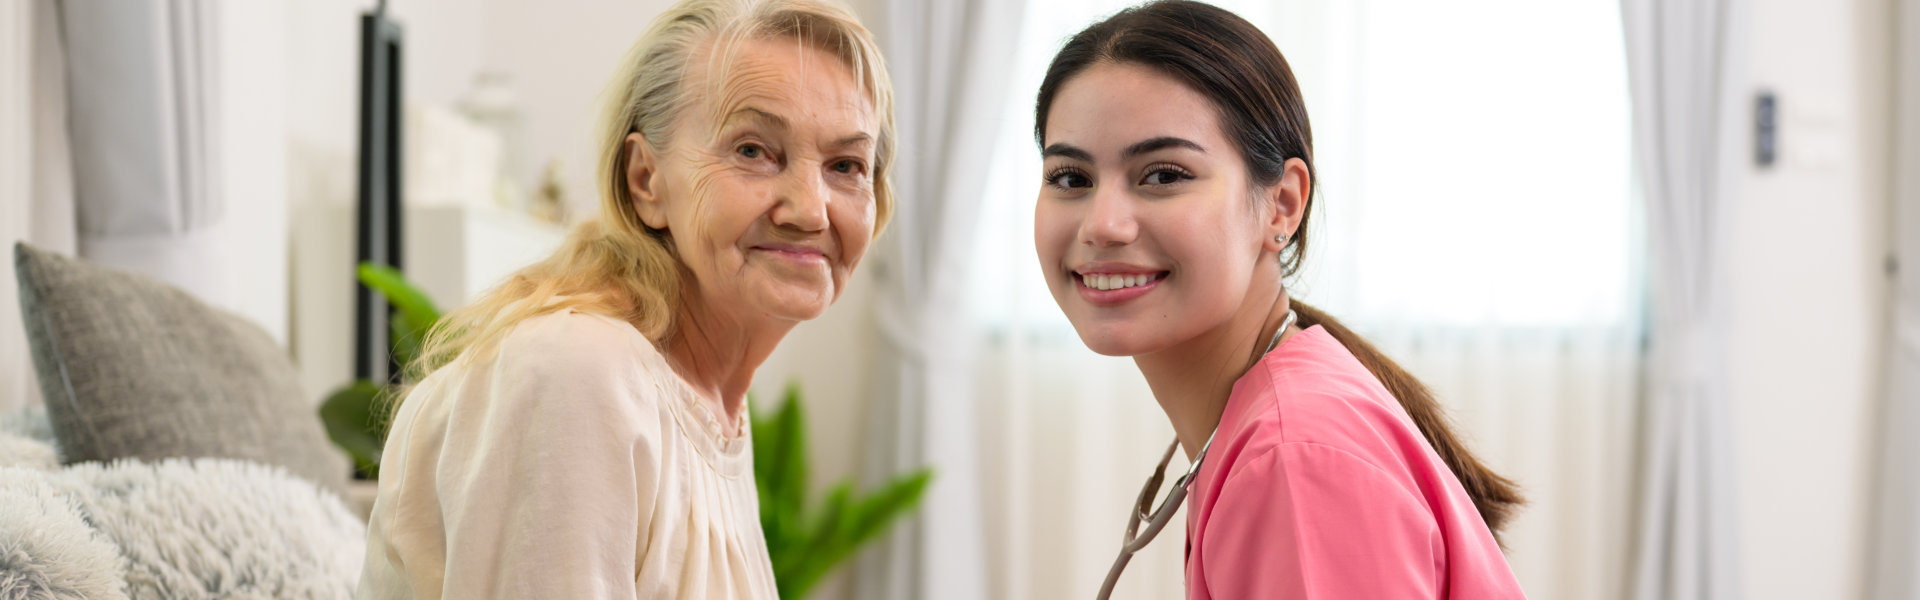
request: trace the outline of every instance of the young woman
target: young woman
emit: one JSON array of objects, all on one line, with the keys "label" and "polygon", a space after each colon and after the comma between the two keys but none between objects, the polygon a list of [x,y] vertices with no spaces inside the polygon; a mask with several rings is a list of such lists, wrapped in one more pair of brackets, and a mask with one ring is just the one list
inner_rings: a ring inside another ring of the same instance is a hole
[{"label": "young woman", "polygon": [[1072,37],[1051,64],[1038,95],[1035,132],[1045,160],[1034,225],[1039,262],[1058,304],[1091,350],[1134,357],[1193,463],[1162,505],[1152,505],[1161,474],[1151,479],[1128,531],[1128,541],[1100,593],[1108,594],[1128,556],[1152,538],[1188,494],[1186,592],[1189,598],[1514,598],[1523,596],[1493,534],[1522,501],[1514,485],[1482,465],[1456,437],[1431,393],[1385,356],[1325,314],[1290,299],[1284,285],[1305,252],[1313,182],[1311,134],[1301,94],[1277,46],[1252,25],[1224,9],[1179,0],[1149,3],[1109,17]]},{"label": "young woman", "polygon": [[744,399],[754,371],[796,323],[819,316],[839,295],[893,206],[887,180],[894,138],[890,85],[871,35],[845,10],[807,0],[688,0],[666,10],[635,45],[610,89],[600,144],[601,215],[577,229],[555,255],[520,272],[481,300],[448,315],[422,352],[426,376],[398,409],[385,450],[358,598],[775,598],[776,590],[759,519]]}]

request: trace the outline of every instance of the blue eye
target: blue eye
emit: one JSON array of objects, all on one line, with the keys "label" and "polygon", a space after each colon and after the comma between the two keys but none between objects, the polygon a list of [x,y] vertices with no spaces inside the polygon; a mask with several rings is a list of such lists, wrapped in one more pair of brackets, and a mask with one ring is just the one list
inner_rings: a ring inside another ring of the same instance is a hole
[{"label": "blue eye", "polygon": [[766,156],[766,150],[760,146],[755,144],[743,144],[735,150],[740,156],[750,159],[758,159]]}]

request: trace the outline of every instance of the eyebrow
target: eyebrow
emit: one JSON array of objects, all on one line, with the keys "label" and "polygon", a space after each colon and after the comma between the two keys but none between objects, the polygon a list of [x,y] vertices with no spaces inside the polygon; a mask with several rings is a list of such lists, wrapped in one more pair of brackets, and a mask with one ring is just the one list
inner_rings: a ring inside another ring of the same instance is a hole
[{"label": "eyebrow", "polygon": [[[724,122],[729,123],[737,119],[744,118],[761,121],[769,126],[782,130],[790,130],[790,123],[783,117],[751,106],[739,108],[735,110],[727,116]],[[839,139],[832,142],[832,147],[846,147],[864,143],[871,143],[873,136],[865,132],[860,132]]]},{"label": "eyebrow", "polygon": [[[1140,141],[1123,149],[1122,158],[1130,158],[1170,148],[1185,148],[1204,153],[1205,148],[1194,142],[1183,138],[1164,136]],[[1042,150],[1042,158],[1057,156],[1088,162],[1093,162],[1092,154],[1083,149],[1063,143],[1057,143],[1048,146]]]},{"label": "eyebrow", "polygon": [[1164,136],[1153,138],[1136,143],[1126,148],[1122,154],[1123,158],[1130,158],[1161,150],[1173,148],[1187,148],[1202,153],[1206,152],[1205,148],[1192,141],[1177,137]]},{"label": "eyebrow", "polygon": [[837,148],[841,148],[872,142],[872,136],[865,132],[861,132],[833,141],[831,146]]},{"label": "eyebrow", "polygon": [[746,118],[761,121],[772,127],[784,130],[789,128],[789,124],[786,119],[778,115],[750,106],[737,109],[727,115],[722,123],[729,123],[739,118]]},{"label": "eyebrow", "polygon": [[1091,154],[1084,150],[1077,147],[1061,143],[1057,143],[1045,147],[1042,151],[1043,158],[1061,156],[1085,162],[1093,162]]}]

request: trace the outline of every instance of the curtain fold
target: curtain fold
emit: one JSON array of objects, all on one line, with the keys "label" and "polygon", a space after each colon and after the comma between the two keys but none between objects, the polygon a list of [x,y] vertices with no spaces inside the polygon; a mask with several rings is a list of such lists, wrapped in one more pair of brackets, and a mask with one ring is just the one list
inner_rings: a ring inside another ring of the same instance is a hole
[{"label": "curtain fold", "polygon": [[897,203],[892,223],[877,245],[874,260],[880,364],[876,365],[865,477],[871,482],[920,466],[933,466],[937,473],[917,515],[861,560],[854,594],[859,598],[986,599],[986,561],[978,468],[979,444],[964,344],[953,343],[962,337],[962,282],[983,185],[979,175],[987,166],[1009,81],[1000,73],[1015,51],[1020,26],[997,17],[1023,14],[1022,1],[934,2],[891,0],[884,4],[886,28],[880,30],[894,83],[899,141],[894,181]]},{"label": "curtain fold", "polygon": [[[33,120],[33,55],[35,35],[32,25],[33,4],[16,2],[0,5],[0,239],[10,243],[26,237],[31,219],[31,163]],[[0,267],[0,415],[38,401],[17,298],[13,264],[9,254]]]},{"label": "curtain fold", "polygon": [[[6,178],[0,236],[151,276],[217,302],[227,296],[226,257],[212,228],[225,214],[219,171],[217,16],[210,0],[114,3],[35,0],[8,4],[0,25],[32,33],[6,36],[0,59],[9,62],[5,86],[0,88],[0,118],[8,121],[0,161],[21,173]],[[10,260],[0,290],[9,308],[0,319],[0,410],[38,402],[19,317]]]},{"label": "curtain fold", "polygon": [[79,255],[93,262],[149,275],[215,302],[227,297],[226,258],[212,229],[224,216],[225,204],[219,175],[221,110],[216,3],[209,0],[170,0],[151,2],[116,3],[60,1],[59,23],[64,42]]},{"label": "curtain fold", "polygon": [[1730,199],[1730,168],[1740,157],[1732,124],[1747,113],[1739,110],[1743,71],[1738,63],[1743,5],[1739,0],[1622,0],[1636,161],[1647,216],[1649,349],[1641,408],[1641,449],[1637,511],[1628,592],[1633,599],[1680,598],[1709,600],[1740,597],[1735,570],[1738,561],[1727,380],[1724,363],[1726,314],[1725,279],[1720,257],[1726,204]]},{"label": "curtain fold", "polygon": [[[77,233],[71,152],[69,142],[65,58],[57,0],[8,3],[0,12],[0,61],[4,61],[4,83],[0,83],[0,239],[8,245],[21,240],[44,249],[69,254],[76,253]],[[0,413],[41,402],[21,320],[11,257],[0,263]]]},{"label": "curtain fold", "polygon": [[[1920,440],[1914,433],[1920,430],[1920,278],[1915,275],[1920,266],[1920,170],[1895,168],[1891,208],[1894,261],[1892,316],[1886,360],[1885,398],[1881,420],[1878,495],[1872,520],[1874,540],[1867,589],[1872,600],[1920,600],[1920,526]],[[1895,5],[1894,146],[1894,165],[1910,165],[1920,158],[1920,0],[1901,0]]]}]

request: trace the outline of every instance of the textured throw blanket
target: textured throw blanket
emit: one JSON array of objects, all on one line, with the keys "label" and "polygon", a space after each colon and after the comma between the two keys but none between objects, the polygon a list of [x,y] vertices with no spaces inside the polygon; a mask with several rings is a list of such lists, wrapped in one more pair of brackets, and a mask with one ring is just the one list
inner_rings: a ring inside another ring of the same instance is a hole
[{"label": "textured throw blanket", "polygon": [[58,467],[53,445],[10,423],[0,423],[0,600],[47,599],[345,599],[351,597],[364,553],[364,526],[335,495],[279,468],[230,459],[172,459],[151,463],[129,460]]}]

